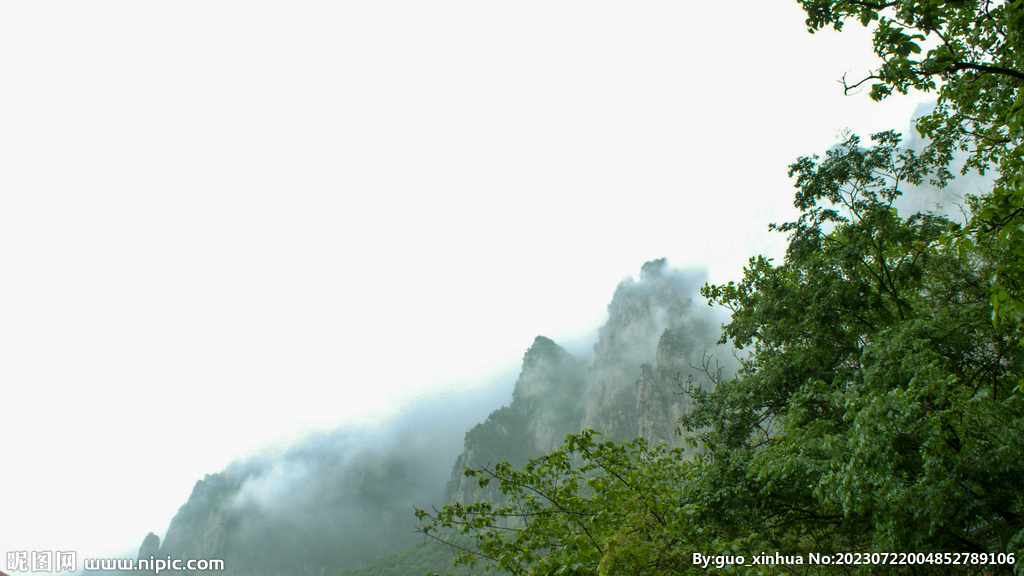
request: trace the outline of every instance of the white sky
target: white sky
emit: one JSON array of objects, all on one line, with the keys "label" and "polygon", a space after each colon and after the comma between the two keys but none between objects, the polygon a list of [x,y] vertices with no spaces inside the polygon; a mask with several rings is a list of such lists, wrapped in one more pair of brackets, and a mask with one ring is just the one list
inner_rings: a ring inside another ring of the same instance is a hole
[{"label": "white sky", "polygon": [[748,256],[781,254],[784,239],[769,237],[766,225],[791,217],[792,188],[785,169],[797,156],[824,151],[847,126],[862,134],[887,128],[905,129],[921,94],[876,105],[864,95],[843,97],[838,78],[867,70],[872,63],[868,35],[853,25],[846,33],[809,36],[796,2],[408,1],[266,3],[246,2],[8,2],[0,8],[0,475],[0,553],[11,550],[78,550],[79,558],[137,549],[147,531],[162,532],[197,480],[252,452],[344,423],[372,423],[437,390],[479,387],[515,369],[532,338],[541,333],[565,344],[584,339],[600,325],[615,285],[648,260],[666,255],[675,266],[705,266],[714,281],[737,279]]}]

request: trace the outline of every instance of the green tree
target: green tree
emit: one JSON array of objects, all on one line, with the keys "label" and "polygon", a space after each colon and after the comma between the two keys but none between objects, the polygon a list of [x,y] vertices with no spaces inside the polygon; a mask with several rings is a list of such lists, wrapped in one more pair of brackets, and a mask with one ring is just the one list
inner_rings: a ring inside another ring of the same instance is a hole
[{"label": "green tree", "polygon": [[[754,349],[739,377],[698,398],[698,409],[683,419],[691,430],[705,428],[706,457],[726,480],[709,484],[710,492],[735,494],[730,508],[740,511],[734,521],[756,525],[771,545],[846,551],[916,550],[921,551],[1020,552],[1024,542],[1024,400],[1012,391],[1024,371],[1019,329],[988,322],[987,281],[996,265],[985,250],[939,251],[935,249],[949,222],[937,216],[918,214],[902,220],[891,206],[903,183],[918,184],[930,175],[930,164],[910,151],[901,150],[895,133],[876,134],[874,147],[865,151],[854,136],[824,158],[800,158],[790,169],[797,176],[799,220],[776,228],[791,234],[785,262],[777,267],[765,259],[753,259],[742,282],[704,288],[707,296],[734,311],[724,333],[739,346]],[[749,488],[728,492],[737,465]]]},{"label": "green tree", "polygon": [[651,448],[640,438],[624,444],[598,440],[593,430],[567,436],[564,446],[516,470],[503,460],[493,467],[466,471],[467,476],[477,477],[482,487],[496,481],[508,501],[503,504],[477,501],[471,504],[455,503],[429,513],[418,509],[424,533],[460,551],[456,565],[475,566],[479,563],[516,575],[644,575],[706,573],[704,567],[694,566],[688,553],[696,549],[722,551],[739,549],[743,539],[724,539],[700,522],[701,513],[686,492],[695,485],[691,477],[699,472],[696,463],[686,461],[681,450],[660,445]]},{"label": "green tree", "polygon": [[925,153],[933,160],[948,166],[956,149],[971,153],[963,170],[996,168],[1000,175],[991,193],[971,200],[972,216],[965,229],[950,224],[950,243],[954,247],[980,248],[991,253],[994,264],[989,297],[995,317],[1024,321],[1024,158],[1019,147],[1024,136],[1024,98],[1020,89],[1024,82],[1024,0],[905,0],[883,1],[859,0],[798,0],[808,15],[807,24],[811,33],[830,25],[838,31],[851,19],[874,28],[873,50],[881,59],[881,65],[865,78],[847,86],[847,91],[871,81],[871,97],[879,101],[895,92],[906,94],[910,89],[937,92],[936,110],[916,123],[920,133],[931,140]]}]

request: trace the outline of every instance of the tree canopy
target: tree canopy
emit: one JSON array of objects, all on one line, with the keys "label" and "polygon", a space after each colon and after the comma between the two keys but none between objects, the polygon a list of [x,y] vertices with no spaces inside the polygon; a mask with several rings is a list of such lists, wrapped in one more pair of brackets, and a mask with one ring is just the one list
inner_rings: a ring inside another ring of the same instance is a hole
[{"label": "tree canopy", "polygon": [[879,101],[895,92],[904,94],[912,89],[936,92],[937,102],[934,112],[916,122],[918,131],[930,141],[925,153],[933,162],[948,166],[956,149],[969,152],[963,170],[993,168],[1000,173],[992,192],[970,200],[971,217],[965,229],[951,224],[950,243],[954,246],[980,244],[998,260],[990,280],[990,299],[995,317],[1021,322],[1024,316],[1024,159],[1019,148],[1024,134],[1024,96],[1020,93],[1024,80],[1024,0],[903,0],[884,2],[857,0],[798,0],[807,14],[807,28],[813,32],[828,26],[840,31],[850,19],[874,28],[873,47],[882,64],[869,75],[846,86],[848,90],[871,82],[870,96]]}]

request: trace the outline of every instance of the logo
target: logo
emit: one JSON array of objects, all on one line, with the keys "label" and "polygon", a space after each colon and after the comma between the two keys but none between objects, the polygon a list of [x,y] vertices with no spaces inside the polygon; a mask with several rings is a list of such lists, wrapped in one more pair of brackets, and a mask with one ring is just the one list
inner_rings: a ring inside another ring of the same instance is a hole
[{"label": "logo", "polygon": [[[71,573],[75,572],[77,565],[76,552],[54,551],[15,551],[7,553],[7,570],[14,572],[66,572]],[[1,576],[11,576],[5,573],[0,572]]]}]

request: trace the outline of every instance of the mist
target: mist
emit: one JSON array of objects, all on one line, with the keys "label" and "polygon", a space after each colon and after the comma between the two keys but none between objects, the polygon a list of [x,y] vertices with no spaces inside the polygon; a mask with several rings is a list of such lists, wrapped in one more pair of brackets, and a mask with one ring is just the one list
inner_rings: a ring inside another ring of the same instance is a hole
[{"label": "mist", "polygon": [[[954,222],[965,223],[968,214],[965,199],[966,195],[980,195],[992,189],[997,173],[991,170],[982,175],[974,169],[962,175],[961,171],[968,155],[966,151],[955,150],[949,169],[954,177],[943,189],[926,182],[919,186],[908,184],[901,186],[903,193],[892,203],[904,218],[919,212],[929,212],[945,216]],[[935,107],[935,102],[921,103],[911,116],[911,123],[902,146],[920,153],[929,142],[919,135],[913,125],[917,119],[930,113]]]},{"label": "mist", "polygon": [[[158,550],[142,550],[142,557],[225,558],[229,564],[257,567],[265,574],[331,574],[344,567],[358,566],[416,540],[413,507],[439,505],[466,430],[511,395],[511,380],[499,379],[476,394],[447,393],[410,405],[398,417],[373,428],[343,427],[332,431],[312,434],[291,446],[232,463],[222,472],[207,475],[196,485],[187,503],[178,511]],[[210,530],[222,530],[213,538],[206,536]]]}]

